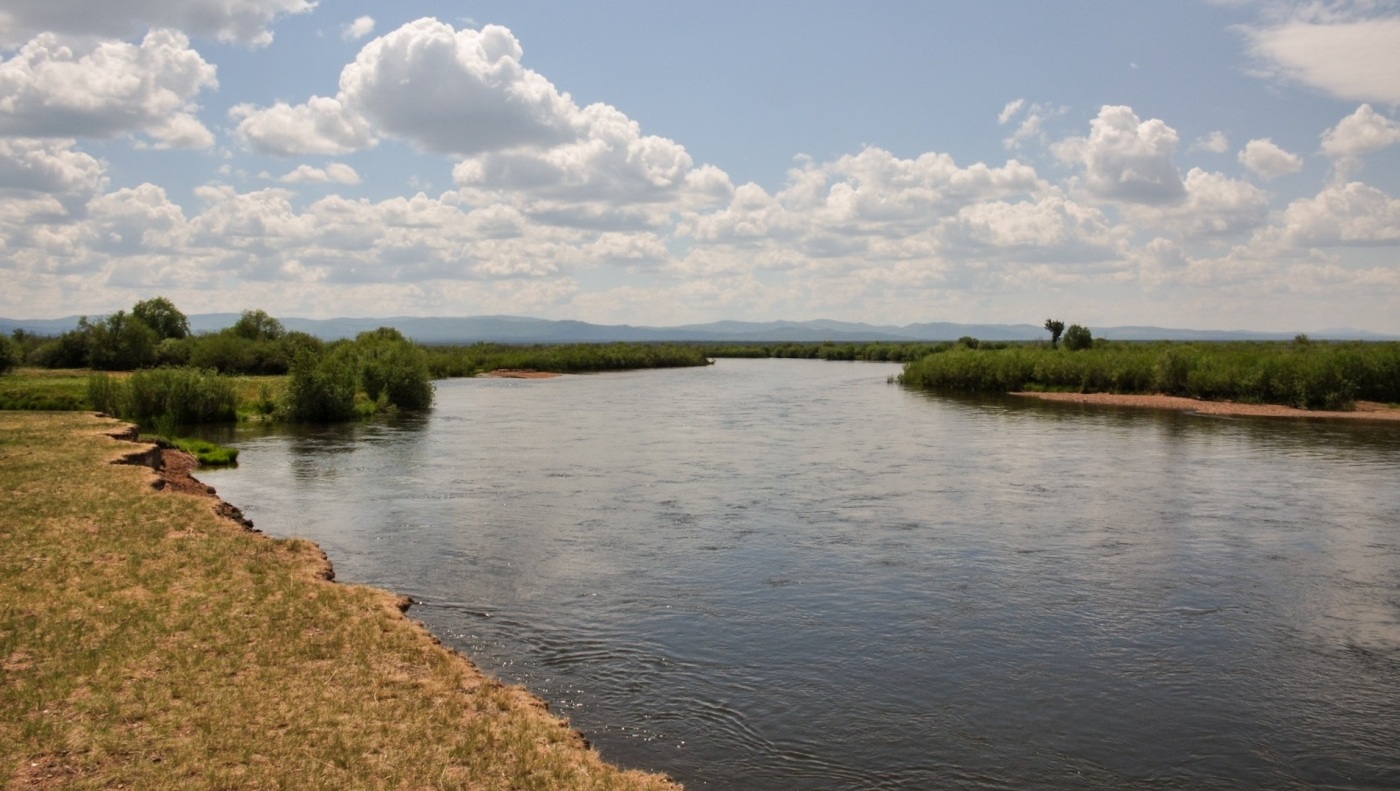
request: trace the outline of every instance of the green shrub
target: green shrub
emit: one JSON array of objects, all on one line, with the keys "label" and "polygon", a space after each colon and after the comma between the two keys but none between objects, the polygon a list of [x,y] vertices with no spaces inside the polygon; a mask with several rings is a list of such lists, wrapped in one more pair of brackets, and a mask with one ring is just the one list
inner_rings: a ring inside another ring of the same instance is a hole
[{"label": "green shrub", "polygon": [[335,353],[317,355],[309,351],[301,351],[292,362],[286,394],[286,410],[288,418],[297,422],[332,422],[355,418],[356,372],[350,355]]},{"label": "green shrub", "polygon": [[1070,351],[1078,351],[1093,348],[1093,339],[1091,331],[1082,325],[1074,324],[1065,329],[1063,341],[1065,348]]},{"label": "green shrub", "polygon": [[354,345],[364,390],[371,401],[379,402],[382,397],[386,403],[400,409],[421,410],[431,407],[433,391],[426,353],[392,328],[381,328],[358,335]]},{"label": "green shrub", "polygon": [[0,335],[0,374],[6,373],[19,364],[19,346],[8,337]]}]

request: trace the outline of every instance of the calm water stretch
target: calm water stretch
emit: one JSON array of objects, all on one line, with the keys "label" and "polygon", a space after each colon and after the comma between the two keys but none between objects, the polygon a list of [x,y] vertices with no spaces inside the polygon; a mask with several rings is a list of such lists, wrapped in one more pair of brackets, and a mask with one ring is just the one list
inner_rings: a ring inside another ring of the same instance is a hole
[{"label": "calm water stretch", "polygon": [[423,418],[274,435],[239,429],[240,468],[200,474],[269,534],[307,536],[326,548],[341,580],[371,583],[413,597],[411,613],[489,672],[538,692],[615,763],[665,771],[695,789],[1156,788],[1267,787],[1400,788],[1400,426],[1226,419],[999,399],[964,400],[922,395],[884,382],[897,365],[724,359],[713,367],[545,379],[440,381],[435,411]]}]

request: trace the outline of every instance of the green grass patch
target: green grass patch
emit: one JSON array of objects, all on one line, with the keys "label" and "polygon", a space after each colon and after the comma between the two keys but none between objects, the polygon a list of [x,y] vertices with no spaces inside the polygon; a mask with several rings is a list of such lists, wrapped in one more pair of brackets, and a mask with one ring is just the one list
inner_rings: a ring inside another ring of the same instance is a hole
[{"label": "green grass patch", "polygon": [[57,369],[19,368],[0,376],[0,409],[10,410],[63,411],[87,411],[93,409],[87,395],[87,377],[90,372],[86,369]]},{"label": "green grass patch", "polygon": [[213,442],[199,439],[175,438],[170,442],[173,446],[195,456],[201,467],[224,467],[236,465],[239,452],[237,448],[223,446]]}]

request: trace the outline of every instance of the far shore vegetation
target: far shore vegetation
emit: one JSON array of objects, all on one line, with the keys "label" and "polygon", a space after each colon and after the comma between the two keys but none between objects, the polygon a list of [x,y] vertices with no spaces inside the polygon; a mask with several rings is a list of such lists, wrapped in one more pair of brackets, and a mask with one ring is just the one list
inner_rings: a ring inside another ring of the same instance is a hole
[{"label": "far shore vegetation", "polygon": [[938,342],[751,342],[420,345],[387,327],[330,343],[305,333],[286,331],[278,320],[259,310],[244,311],[234,325],[216,333],[191,334],[185,316],[169,301],[158,296],[98,320],[81,319],[77,328],[52,338],[17,331],[0,342],[0,394],[0,409],[76,410],[94,409],[134,421],[150,432],[157,423],[181,425],[242,420],[330,422],[429,408],[433,397],[432,379],[473,376],[501,370],[576,373],[707,365],[714,358],[788,358],[906,363],[898,381],[908,386],[960,392],[1057,391],[1061,392],[1176,395],[1199,399],[1287,405],[1307,409],[1348,409],[1357,400],[1400,403],[1400,342],[1315,342],[1300,334],[1293,342],[1122,342],[1095,338],[1088,327],[1046,319],[1049,342],[986,341],[970,337]]},{"label": "far shore vegetation", "polygon": [[404,601],[380,589],[333,583],[323,554],[312,542],[262,537],[217,514],[213,498],[154,488],[152,469],[108,463],[142,447],[105,436],[124,427],[115,420],[77,413],[0,411],[0,604],[0,785],[5,788],[142,789],[274,788],[431,788],[618,791],[675,789],[664,777],[610,767],[573,730],[522,689],[492,681],[400,613]]},{"label": "far shore vegetation", "polygon": [[[432,406],[433,379],[470,376],[502,369],[568,373],[705,365],[711,361],[696,347],[670,344],[583,344],[520,346],[481,343],[463,346],[422,346],[387,327],[360,334],[352,340],[324,341],[305,333],[286,331],[280,321],[261,310],[244,311],[234,325],[216,333],[191,334],[186,317],[169,300],[157,297],[96,320],[81,318],[76,328],[52,338],[19,331],[0,340],[0,373],[14,372],[0,379],[0,409],[53,410],[97,410],[138,423],[144,430],[249,420],[320,423],[364,418],[388,412],[421,411]],[[174,442],[173,429],[157,433]]]},{"label": "far shore vegetation", "polygon": [[1094,338],[1088,328],[1047,321],[1051,344],[1013,344],[991,349],[962,343],[907,364],[897,381],[905,385],[942,391],[1001,393],[1024,391],[1171,395],[1207,400],[1290,406],[1310,410],[1348,410],[1359,400],[1400,404],[1400,342],[1319,342],[1300,335],[1291,342],[1114,342]]}]

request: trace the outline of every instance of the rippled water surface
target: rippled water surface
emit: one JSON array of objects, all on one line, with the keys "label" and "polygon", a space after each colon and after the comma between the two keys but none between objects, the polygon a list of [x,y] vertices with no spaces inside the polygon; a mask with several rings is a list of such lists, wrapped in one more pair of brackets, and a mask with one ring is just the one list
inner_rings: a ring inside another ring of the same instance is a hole
[{"label": "rippled water surface", "polygon": [[1265,787],[1400,788],[1400,426],[1232,419],[996,399],[966,400],[927,396],[885,383],[894,365],[726,359],[709,368],[540,379],[440,381],[435,411],[427,418],[288,434],[239,433],[240,468],[201,474],[269,534],[311,537],[329,552],[340,578],[383,586],[418,600],[411,613],[490,672],[540,693],[615,763],[665,771],[695,789],[1154,788]]}]

